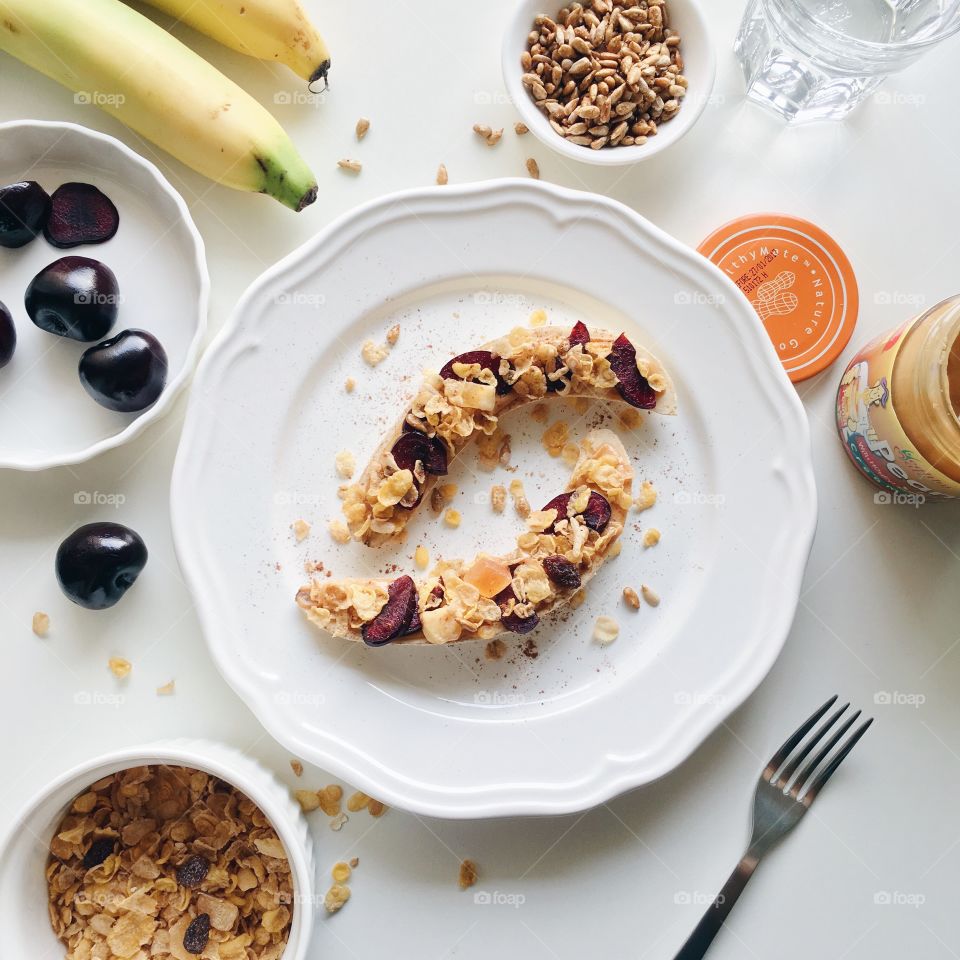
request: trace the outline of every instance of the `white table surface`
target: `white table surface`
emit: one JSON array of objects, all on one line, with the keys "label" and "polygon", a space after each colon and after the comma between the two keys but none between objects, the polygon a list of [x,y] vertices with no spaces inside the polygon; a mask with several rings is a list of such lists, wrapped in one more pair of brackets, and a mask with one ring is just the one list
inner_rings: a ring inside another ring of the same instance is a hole
[{"label": "white table surface", "polygon": [[[761,867],[710,954],[716,958],[944,958],[960,956],[958,793],[960,789],[960,589],[960,516],[955,509],[880,506],[846,460],[830,420],[841,364],[800,388],[812,426],[822,516],[795,625],[779,663],[756,693],[678,772],[580,817],[470,823],[426,821],[394,811],[378,821],[355,815],[340,834],[315,821],[320,864],[359,855],[353,899],[338,916],[319,920],[313,957],[357,957],[560,958],[589,956],[670,958],[743,850],[752,785],[764,760],[802,717],[834,691],[869,710],[878,720],[795,834]],[[652,161],[618,172],[571,164],[511,130],[516,115],[504,97],[499,64],[500,33],[511,5],[505,0],[470,5],[439,0],[353,4],[308,0],[306,5],[328,35],[334,55],[333,90],[322,105],[280,104],[274,108],[319,174],[321,199],[299,218],[273,203],[210,185],[71,94],[6,57],[0,57],[0,118],[68,119],[111,133],[156,161],[187,200],[207,245],[213,284],[211,326],[215,332],[253,278],[345,209],[396,189],[432,183],[438,163],[446,163],[452,183],[522,173],[526,156],[536,156],[544,179],[615,196],[692,246],[729,218],[765,209],[811,218],[835,236],[852,260],[862,292],[859,326],[844,359],[871,336],[957,291],[960,136],[955,98],[957,42],[947,43],[886,86],[845,124],[790,128],[743,101],[739,69],[730,50],[743,3],[726,0],[706,4],[720,56],[715,101],[685,140]],[[172,414],[130,445],[82,466],[34,475],[0,474],[0,637],[8,666],[0,676],[0,714],[4,722],[0,823],[66,765],[113,747],[179,735],[216,737],[261,758],[294,786],[288,754],[267,736],[214,670],[173,554],[167,508],[169,481],[185,404],[183,397]],[[115,516],[140,531],[152,550],[149,567],[135,590],[115,610],[94,616],[71,605],[57,591],[52,559],[60,539],[81,522]],[[275,95],[301,91],[294,76],[247,60],[185,30],[177,32],[273,109]],[[456,887],[458,858],[474,857],[483,872],[476,890],[505,895],[486,906]],[[122,509],[75,506],[75,493],[121,494]],[[489,150],[470,130],[479,121],[509,128],[499,146]],[[133,675],[121,685],[105,669],[111,654],[131,659]],[[53,629],[45,641],[30,632],[33,611],[48,611]],[[357,178],[335,168],[338,158],[357,155],[365,164]],[[358,147],[352,130],[360,114],[372,118],[371,132]],[[331,777],[309,767],[299,785],[319,787]],[[157,697],[154,688],[175,677],[176,696]]]}]

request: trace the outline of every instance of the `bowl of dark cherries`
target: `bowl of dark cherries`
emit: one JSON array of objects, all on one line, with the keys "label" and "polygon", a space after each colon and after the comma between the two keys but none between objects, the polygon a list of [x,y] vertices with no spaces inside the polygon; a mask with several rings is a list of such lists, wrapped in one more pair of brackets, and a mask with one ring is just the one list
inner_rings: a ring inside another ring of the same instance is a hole
[{"label": "bowl of dark cherries", "polygon": [[[149,331],[133,328],[114,333],[123,299],[115,274],[107,264],[90,257],[69,253],[49,263],[30,280],[23,299],[26,315],[36,328],[57,337],[92,345],[79,356],[78,379],[84,391],[101,406],[118,413],[135,415],[157,402],[167,383],[168,359],[162,344]],[[113,201],[94,185],[78,182],[62,183],[51,195],[36,181],[23,181],[0,187],[0,248],[17,249],[34,241],[41,234],[50,245],[61,250],[104,243],[116,235],[121,220]],[[18,333],[12,310],[0,299],[0,368],[8,365],[15,355]]]}]

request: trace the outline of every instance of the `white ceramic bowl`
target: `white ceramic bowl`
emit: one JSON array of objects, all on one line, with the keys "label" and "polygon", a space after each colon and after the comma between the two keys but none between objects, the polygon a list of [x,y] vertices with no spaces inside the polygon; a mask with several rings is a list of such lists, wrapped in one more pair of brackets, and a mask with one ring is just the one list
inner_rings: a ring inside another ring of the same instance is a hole
[{"label": "white ceramic bowl", "polygon": [[570,143],[555,132],[544,113],[540,111],[522,83],[523,72],[520,61],[536,16],[543,14],[554,16],[563,6],[562,0],[520,0],[505,33],[502,52],[502,64],[505,84],[510,97],[531,132],[548,147],[572,160],[606,166],[621,166],[649,159],[679,140],[697,121],[709,101],[716,76],[716,61],[713,42],[698,0],[668,0],[670,25],[680,33],[685,75],[689,81],[688,93],[675,117],[658,128],[657,134],[641,145],[594,150],[589,147]]},{"label": "white ceramic bowl", "polygon": [[[119,208],[120,226],[117,235],[107,243],[60,250],[47,243],[42,235],[20,249],[0,249],[0,299],[11,310],[19,338],[12,362],[0,371],[0,468],[36,470],[82,462],[131,440],[168,411],[194,369],[206,328],[209,281],[203,242],[184,201],[155,166],[112,137],[69,123],[34,121],[0,123],[0,184],[36,179],[50,194],[64,181],[91,182],[105,192]],[[106,263],[117,275],[122,300],[112,335],[129,328],[145,329],[160,339],[169,359],[168,385],[154,405],[140,413],[124,414],[105,409],[85,393],[78,376],[79,356],[90,345],[54,336],[33,326],[24,308],[24,293],[31,279],[45,266],[66,255],[86,256]]]},{"label": "white ceramic bowl", "polygon": [[63,947],[54,934],[48,918],[48,900],[45,877],[49,838],[71,801],[90,784],[114,772],[134,766],[150,764],[174,764],[198,769],[231,783],[253,800],[268,817],[287,851],[292,868],[294,899],[292,928],[283,960],[302,960],[306,955],[314,920],[313,907],[316,901],[314,861],[311,838],[305,819],[290,794],[269,771],[232,748],[208,741],[178,740],[128,748],[95,758],[61,775],[24,808],[0,843],[0,927],[5,955],[13,957],[62,957]]}]

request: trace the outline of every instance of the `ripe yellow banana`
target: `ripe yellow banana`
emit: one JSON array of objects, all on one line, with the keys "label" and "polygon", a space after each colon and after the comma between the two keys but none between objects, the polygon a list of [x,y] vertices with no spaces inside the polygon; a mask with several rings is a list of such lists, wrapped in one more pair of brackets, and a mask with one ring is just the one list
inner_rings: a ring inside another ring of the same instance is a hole
[{"label": "ripe yellow banana", "polygon": [[325,42],[304,12],[298,0],[144,0],[150,5],[173,16],[220,43],[244,54],[267,61],[284,63],[298,75],[310,82],[325,79],[330,67],[330,54]]},{"label": "ripe yellow banana", "polygon": [[228,78],[152,21],[117,0],[0,0],[0,48],[76,92],[85,101],[99,106],[200,173],[233,188],[266,193],[298,212],[316,199],[317,187],[315,178],[278,122],[269,112]]}]

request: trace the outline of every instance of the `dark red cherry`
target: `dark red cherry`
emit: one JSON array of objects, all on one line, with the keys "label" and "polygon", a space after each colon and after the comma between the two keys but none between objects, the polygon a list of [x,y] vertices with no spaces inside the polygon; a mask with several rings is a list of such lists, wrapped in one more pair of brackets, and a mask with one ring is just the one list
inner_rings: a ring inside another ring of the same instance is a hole
[{"label": "dark red cherry", "polygon": [[[523,635],[533,631],[539,623],[539,616],[535,613],[528,617],[520,617],[517,613],[512,612],[501,616],[501,624],[508,631],[519,635]],[[508,586],[493,599],[500,605],[502,611],[510,601],[517,599],[512,586]]]},{"label": "dark red cherry", "polygon": [[155,403],[166,385],[168,366],[167,356],[160,342],[149,333],[139,330],[126,330],[84,352],[79,363],[79,375],[83,387],[94,400],[111,410],[129,413],[143,410]]},{"label": "dark red cherry", "polygon": [[621,334],[614,343],[607,358],[614,373],[618,379],[617,390],[626,402],[639,409],[652,409],[656,406],[657,395],[646,379],[640,373],[637,367],[636,350],[625,334]]},{"label": "dark red cherry", "polygon": [[[589,528],[601,534],[609,522],[612,513],[609,502],[599,493],[591,491],[586,509],[580,514]],[[569,501],[573,494],[569,492],[557,496],[546,505],[542,510],[556,509],[558,514],[557,521],[567,518]]]},{"label": "dark red cherry", "polygon": [[448,471],[446,446],[439,437],[431,438],[412,429],[410,431],[402,433],[392,448],[391,452],[399,468],[413,470],[417,460],[423,463],[426,473],[434,475],[446,475]]},{"label": "dark red cherry", "polygon": [[488,351],[471,351],[452,358],[440,369],[440,376],[445,379],[462,379],[453,372],[453,365],[457,363],[464,364],[477,364],[483,369],[488,370],[494,374],[497,380],[496,393],[501,396],[509,393],[513,389],[499,374],[500,359]]},{"label": "dark red cherry", "polygon": [[115,275],[107,266],[96,260],[75,256],[66,256],[52,263],[34,277],[26,291],[25,304],[28,315],[36,326],[56,335],[87,342],[101,339],[110,331],[116,319],[119,303],[119,289]]},{"label": "dark red cherry", "polygon": [[390,583],[388,590],[388,600],[375,619],[363,625],[361,633],[365,644],[375,647],[382,646],[397,638],[409,628],[418,606],[418,596],[415,583],[410,576],[403,576]]},{"label": "dark red cherry", "polygon": [[109,522],[96,522],[79,527],[62,542],[57,552],[55,564],[57,579],[65,595],[76,604],[91,610],[102,610],[113,606],[123,597],[145,567],[148,557],[146,545],[137,533],[121,524]]},{"label": "dark red cherry", "polygon": [[585,324],[579,320],[574,326],[571,331],[568,338],[569,342],[571,348],[577,345],[585,346],[591,339],[589,331]]},{"label": "dark red cherry", "polygon": [[19,248],[32,241],[44,227],[50,212],[51,198],[39,184],[33,181],[24,181],[0,187],[0,247],[11,248]]},{"label": "dark red cherry", "polygon": [[15,351],[17,340],[16,328],[11,315],[6,306],[0,301],[0,369],[10,362]]}]

